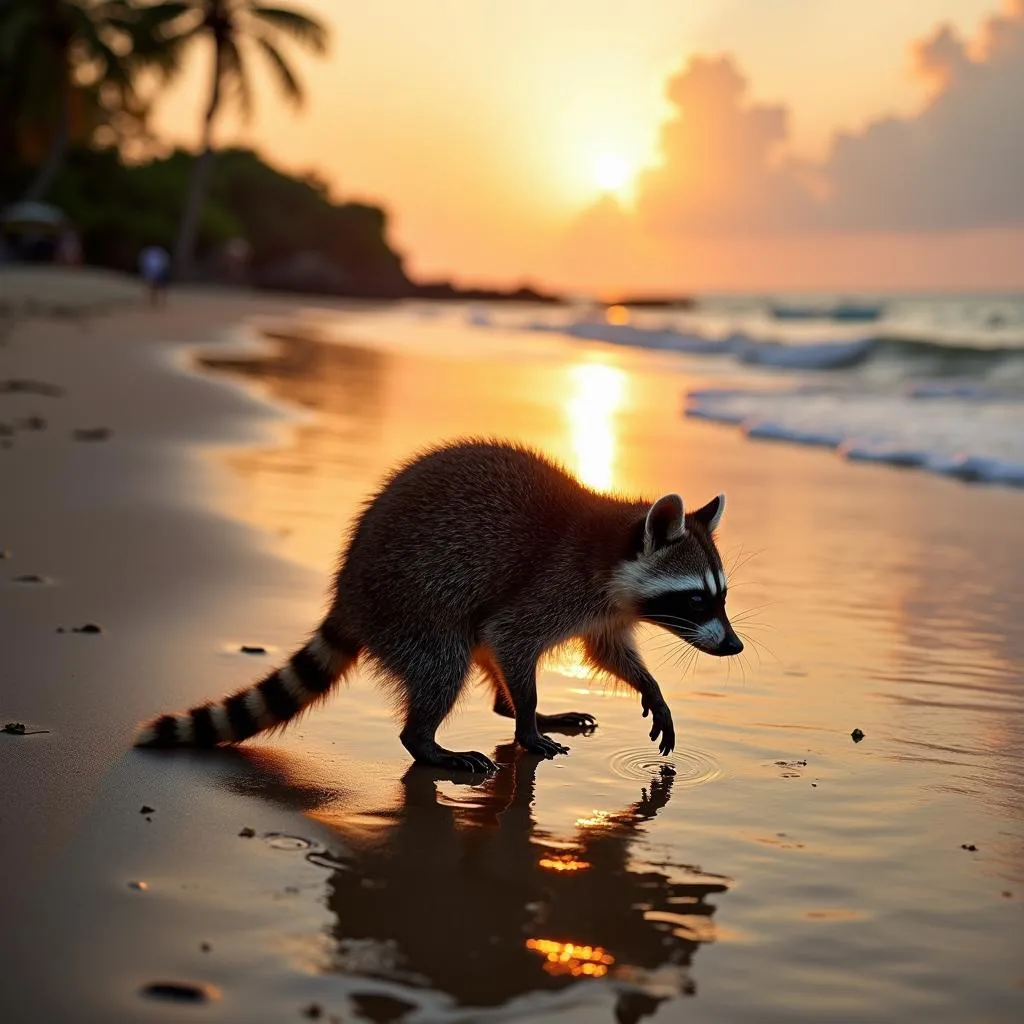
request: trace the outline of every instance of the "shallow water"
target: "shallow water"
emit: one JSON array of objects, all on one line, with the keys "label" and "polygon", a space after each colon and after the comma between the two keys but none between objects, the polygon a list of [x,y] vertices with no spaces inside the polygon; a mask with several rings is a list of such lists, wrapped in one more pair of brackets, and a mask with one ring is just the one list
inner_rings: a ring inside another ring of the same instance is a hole
[{"label": "shallow water", "polygon": [[310,928],[299,960],[313,974],[384,980],[429,1021],[485,1008],[569,1020],[895,1020],[927,1013],[934,1020],[1011,1020],[1024,1010],[1024,642],[1018,626],[1024,611],[1024,496],[747,441],[680,415],[685,391],[715,383],[701,363],[679,356],[426,319],[399,311],[307,317],[301,333],[267,360],[220,353],[207,365],[251,380],[272,399],[312,410],[284,445],[223,452],[235,482],[222,493],[226,509],[261,528],[272,550],[328,576],[345,526],[387,467],[431,442],[467,433],[519,437],[555,455],[593,486],[654,495],[677,489],[699,504],[722,489],[730,496],[721,541],[731,571],[730,612],[749,642],[743,660],[692,659],[676,642],[649,630],[642,645],[674,711],[680,744],[668,767],[647,739],[636,699],[590,679],[572,650],[555,653],[541,674],[541,709],[592,711],[601,723],[594,735],[570,737],[571,755],[548,762],[518,756],[479,685],[440,735],[446,746],[482,748],[504,767],[482,786],[408,769],[386,701],[364,673],[294,730],[250,748],[251,793],[301,809],[327,836],[309,858],[324,872],[316,892],[327,917]]}]

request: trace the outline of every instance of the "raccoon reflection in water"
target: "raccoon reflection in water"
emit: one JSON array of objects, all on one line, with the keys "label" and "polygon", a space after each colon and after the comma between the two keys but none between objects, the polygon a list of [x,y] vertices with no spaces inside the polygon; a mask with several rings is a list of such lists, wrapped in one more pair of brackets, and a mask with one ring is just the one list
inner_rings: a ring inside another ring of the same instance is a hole
[{"label": "raccoon reflection in water", "polygon": [[396,470],[357,520],[336,577],[331,607],[312,639],[283,666],[250,688],[184,713],[162,715],[143,727],[136,741],[139,746],[211,746],[234,743],[282,725],[324,697],[361,657],[369,658],[399,701],[405,717],[400,739],[417,763],[453,770],[493,772],[496,765],[480,751],[449,751],[437,744],[435,733],[454,707],[475,663],[494,687],[496,712],[514,719],[516,743],[531,753],[552,757],[569,749],[541,731],[581,731],[596,725],[589,713],[537,714],[537,662],[546,652],[572,638],[581,639],[589,665],[626,683],[639,694],[644,717],[652,716],[651,737],[666,756],[676,745],[671,710],[634,644],[634,628],[641,620],[658,625],[707,655],[732,656],[744,649],[725,613],[728,582],[713,536],[726,506],[723,494],[688,514],[679,495],[669,494],[655,501],[626,499],[593,491],[538,453],[516,444],[470,440],[437,447]]},{"label": "raccoon reflection in water", "polygon": [[344,802],[324,789],[319,774],[307,789],[284,755],[264,749],[245,753],[257,775],[245,782],[245,791],[296,803],[337,832],[343,853],[327,879],[326,905],[333,915],[331,964],[336,971],[406,983],[410,1002],[417,988],[430,988],[465,1006],[498,1006],[532,992],[557,992],[586,977],[604,977],[617,987],[616,1020],[640,1021],[668,997],[695,993],[692,961],[701,944],[714,940],[716,907],[709,898],[732,888],[731,879],[684,865],[643,862],[643,827],[671,801],[673,778],[655,774],[630,806],[581,820],[563,834],[541,830],[535,819],[537,759],[510,743],[492,751],[501,768],[482,785],[440,788],[444,775],[410,767],[401,779],[398,805],[354,814],[349,825]]}]

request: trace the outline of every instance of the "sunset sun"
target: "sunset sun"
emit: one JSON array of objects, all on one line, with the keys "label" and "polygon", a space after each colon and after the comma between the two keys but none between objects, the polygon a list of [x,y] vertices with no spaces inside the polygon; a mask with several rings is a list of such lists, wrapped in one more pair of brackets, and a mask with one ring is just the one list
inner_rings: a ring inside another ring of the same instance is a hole
[{"label": "sunset sun", "polygon": [[630,176],[630,170],[626,162],[620,155],[613,153],[604,153],[596,161],[593,168],[593,178],[595,183],[602,191],[609,192],[619,191],[628,183]]}]

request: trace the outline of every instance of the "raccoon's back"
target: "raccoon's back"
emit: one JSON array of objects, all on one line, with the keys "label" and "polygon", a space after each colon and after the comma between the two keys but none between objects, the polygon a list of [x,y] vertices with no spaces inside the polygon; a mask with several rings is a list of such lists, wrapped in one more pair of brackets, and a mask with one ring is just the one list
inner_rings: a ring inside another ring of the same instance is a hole
[{"label": "raccoon's back", "polygon": [[484,603],[497,602],[541,569],[566,557],[566,537],[591,503],[602,501],[556,465],[529,449],[506,443],[467,441],[432,450],[398,469],[365,509],[356,526],[339,577],[339,590],[356,590],[359,597],[416,603],[416,614],[464,612]]}]

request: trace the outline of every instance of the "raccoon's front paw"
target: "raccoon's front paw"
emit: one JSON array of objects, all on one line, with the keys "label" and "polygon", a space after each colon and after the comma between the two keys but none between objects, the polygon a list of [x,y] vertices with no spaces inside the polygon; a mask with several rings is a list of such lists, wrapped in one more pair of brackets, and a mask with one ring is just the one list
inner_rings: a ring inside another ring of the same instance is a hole
[{"label": "raccoon's front paw", "polygon": [[660,733],[661,738],[659,749],[662,756],[666,756],[674,750],[675,736],[671,712],[666,703],[662,702],[651,706],[643,704],[643,717],[647,717],[650,712],[652,716],[652,728],[650,734],[650,739],[656,742]]},{"label": "raccoon's front paw", "polygon": [[565,754],[569,753],[569,748],[539,733],[526,736],[516,736],[517,741],[527,752],[540,755],[546,758],[552,758],[558,754]]}]

